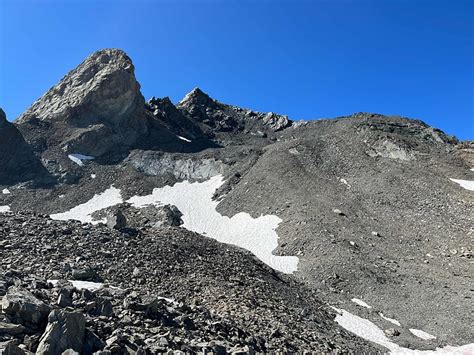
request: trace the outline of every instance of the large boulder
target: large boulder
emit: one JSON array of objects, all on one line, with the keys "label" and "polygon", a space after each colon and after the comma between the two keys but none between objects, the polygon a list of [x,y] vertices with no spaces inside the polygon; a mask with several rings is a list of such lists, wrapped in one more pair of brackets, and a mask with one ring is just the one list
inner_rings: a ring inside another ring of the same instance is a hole
[{"label": "large boulder", "polygon": [[0,342],[0,355],[25,355],[26,353],[25,351],[16,345],[16,341],[14,340],[4,342]]},{"label": "large boulder", "polygon": [[127,226],[127,222],[126,218],[122,212],[122,211],[118,209],[110,212],[107,214],[106,221],[107,226],[112,229],[120,230],[126,227]]},{"label": "large boulder", "polygon": [[84,345],[86,319],[82,313],[74,312],[69,312],[57,309],[51,312],[48,318],[48,324],[45,331],[42,336],[36,352],[38,354],[51,355],[60,354],[69,349],[82,354],[83,343]]},{"label": "large boulder", "polygon": [[16,123],[27,139],[34,145],[36,149],[42,151],[53,146],[58,146],[67,152],[98,156],[111,151],[134,146],[140,137],[147,134],[147,128],[144,99],[140,92],[140,86],[134,75],[134,67],[131,60],[123,51],[116,49],[104,49],[94,53],[75,69],[71,71],[55,86],[48,91],[17,119]]},{"label": "large boulder", "polygon": [[2,311],[11,317],[14,322],[19,323],[39,326],[45,322],[50,311],[50,307],[40,300],[27,290],[17,286],[10,287],[0,303]]},{"label": "large boulder", "polygon": [[46,176],[46,171],[40,162],[33,153],[21,134],[13,124],[7,121],[4,111],[0,107],[0,185],[6,185],[18,182],[36,179]]}]

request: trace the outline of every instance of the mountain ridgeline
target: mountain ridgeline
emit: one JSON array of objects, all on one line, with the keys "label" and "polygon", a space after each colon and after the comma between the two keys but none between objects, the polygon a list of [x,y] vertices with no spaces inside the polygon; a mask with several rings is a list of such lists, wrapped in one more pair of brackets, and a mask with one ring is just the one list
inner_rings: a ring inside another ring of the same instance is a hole
[{"label": "mountain ridgeline", "polygon": [[[0,250],[0,296],[5,297],[0,317],[0,350],[49,353],[71,349],[79,353],[118,354],[160,353],[169,351],[231,353],[315,351],[319,352],[382,353],[394,347],[422,350],[473,343],[469,308],[473,293],[472,243],[474,220],[474,143],[462,142],[419,120],[364,112],[336,118],[302,121],[272,112],[263,113],[219,102],[196,87],[175,105],[168,97],[143,99],[131,59],[120,49],[106,49],[95,52],[63,78],[12,123],[0,112]],[[388,340],[362,339],[342,328],[351,328],[331,306],[352,313],[373,323]],[[72,281],[101,282],[101,290],[86,291]],[[39,312],[35,322],[18,310],[23,302]],[[272,268],[274,260],[291,260],[291,267]],[[78,335],[65,330],[72,322],[80,323]],[[432,336],[420,337],[417,328]]]}]

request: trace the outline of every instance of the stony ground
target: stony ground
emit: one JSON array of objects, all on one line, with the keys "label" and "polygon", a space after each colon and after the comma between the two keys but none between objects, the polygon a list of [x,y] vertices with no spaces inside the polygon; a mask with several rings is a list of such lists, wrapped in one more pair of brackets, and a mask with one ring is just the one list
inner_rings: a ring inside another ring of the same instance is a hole
[{"label": "stony ground", "polygon": [[[345,302],[346,308],[365,316],[364,312],[347,301],[354,297],[361,298],[378,310],[402,322],[401,336],[394,340],[403,345],[421,348],[434,348],[436,343],[421,341],[408,332],[409,328],[423,329],[437,336],[437,342],[458,345],[472,342],[472,334],[466,324],[472,323],[472,314],[466,311],[472,298],[472,248],[474,199],[471,192],[452,182],[449,178],[474,180],[470,144],[451,144],[448,138],[415,121],[381,116],[360,115],[336,120],[326,120],[300,124],[277,133],[279,140],[270,144],[263,137],[260,145],[232,145],[191,154],[132,151],[127,159],[112,165],[92,161],[80,167],[66,159],[68,173],[77,175],[77,183],[31,189],[26,185],[10,188],[11,195],[0,195],[0,205],[9,205],[15,210],[31,209],[48,214],[67,210],[90,199],[94,194],[103,191],[112,184],[121,189],[123,197],[149,194],[153,188],[171,184],[181,180],[202,180],[218,173],[224,174],[229,181],[218,192],[223,198],[218,207],[220,213],[231,216],[243,210],[256,217],[262,214],[274,214],[284,219],[277,231],[280,238],[277,253],[284,255],[296,255],[300,258],[299,271],[294,275],[319,292],[325,302]],[[381,327],[386,327],[375,312],[366,316]],[[376,142],[394,142],[392,146]],[[336,208],[345,215],[333,213]]]},{"label": "stony ground", "polygon": [[[335,120],[316,121],[283,131],[280,141],[267,146],[258,160],[250,169],[240,172],[242,176],[218,206],[218,210],[224,215],[232,215],[239,211],[246,211],[258,217],[261,213],[279,215],[283,220],[278,229],[280,239],[278,254],[300,256],[300,268],[296,275],[323,291],[327,300],[358,297],[409,327],[423,329],[452,344],[464,344],[473,342],[472,330],[465,325],[473,323],[472,313],[466,312],[472,302],[474,269],[472,255],[474,228],[474,193],[452,182],[450,178],[474,180],[467,150],[449,142],[450,138],[434,132],[418,122],[399,118],[364,114]],[[422,345],[413,337],[405,341],[417,346]],[[393,142],[394,146],[385,145],[376,142]],[[374,317],[373,321],[382,326],[381,320]],[[344,214],[334,213],[335,208]]]},{"label": "stony ground", "polygon": [[[65,222],[53,221],[44,216],[27,213],[0,214],[0,292],[3,297],[0,319],[0,344],[5,347],[17,345],[25,351],[58,353],[69,348],[87,353],[104,349],[114,353],[156,353],[171,350],[189,352],[197,352],[206,349],[215,353],[265,351],[316,351],[340,353],[354,351],[378,352],[375,348],[338,327],[329,308],[317,298],[317,294],[291,278],[271,270],[246,251],[217,242],[180,228],[163,228],[151,234],[137,230],[116,231],[103,226],[82,225],[78,222]],[[75,288],[68,280],[103,282],[106,286],[102,289],[92,292]],[[54,286],[46,280],[59,280]],[[63,329],[66,335],[55,328]]]}]

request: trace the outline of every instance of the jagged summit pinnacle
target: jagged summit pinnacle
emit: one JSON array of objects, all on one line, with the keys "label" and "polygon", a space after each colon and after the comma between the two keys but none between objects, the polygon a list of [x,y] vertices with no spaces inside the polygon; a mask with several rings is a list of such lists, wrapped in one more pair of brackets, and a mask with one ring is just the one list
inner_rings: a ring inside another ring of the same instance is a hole
[{"label": "jagged summit pinnacle", "polygon": [[188,104],[206,104],[210,102],[214,102],[214,101],[209,95],[202,91],[199,87],[195,87],[192,91],[185,95],[183,99],[178,103],[178,106],[185,106]]}]

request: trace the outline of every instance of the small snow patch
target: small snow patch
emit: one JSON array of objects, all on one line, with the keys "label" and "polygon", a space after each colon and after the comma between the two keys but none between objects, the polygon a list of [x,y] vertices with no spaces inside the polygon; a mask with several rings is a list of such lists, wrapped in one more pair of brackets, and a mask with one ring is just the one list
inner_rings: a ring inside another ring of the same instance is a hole
[{"label": "small snow patch", "polygon": [[79,154],[69,154],[68,157],[69,159],[80,166],[83,166],[83,161],[86,160],[92,160],[95,158],[90,156]]},{"label": "small snow patch", "polygon": [[50,218],[58,220],[78,220],[84,223],[89,223],[96,224],[101,222],[105,223],[105,220],[95,221],[92,220],[92,213],[111,206],[122,203],[123,201],[121,196],[120,189],[118,189],[112,186],[101,194],[97,194],[88,201],[75,207],[68,211],[51,215]]},{"label": "small snow patch", "polygon": [[352,314],[342,309],[331,307],[338,313],[336,316],[335,321],[342,327],[352,333],[364,339],[380,345],[390,350],[390,354],[421,355],[427,355],[472,354],[474,351],[474,343],[468,344],[461,346],[452,346],[448,345],[442,348],[438,348],[434,350],[414,350],[402,347],[392,342],[379,327],[370,321]]},{"label": "small snow patch", "polygon": [[[95,291],[103,288],[105,284],[94,282],[86,281],[68,280],[73,286],[74,287],[79,290],[86,289],[90,291]],[[58,282],[58,280],[48,280],[46,281],[50,283],[55,287]]]},{"label": "small snow patch", "polygon": [[424,330],[414,329],[409,329],[410,332],[416,336],[422,339],[427,340],[436,339],[436,337],[428,333],[423,331]]},{"label": "small snow patch", "polygon": [[472,191],[474,191],[474,181],[467,180],[453,179],[449,179],[452,181],[458,184],[465,189]]},{"label": "small snow patch", "polygon": [[179,139],[189,143],[193,142],[192,141],[184,137],[177,135],[177,139],[178,137]]},{"label": "small snow patch", "polygon": [[2,190],[2,194],[11,194],[11,192],[7,189],[6,188]]},{"label": "small snow patch", "polygon": [[400,322],[394,319],[387,317],[384,316],[383,313],[379,313],[380,317],[389,322],[398,326],[401,326]]},{"label": "small snow patch", "polygon": [[347,181],[346,179],[342,178],[340,178],[340,182],[344,184],[349,190],[351,187],[351,186]]},{"label": "small snow patch", "polygon": [[10,212],[10,206],[6,205],[2,206],[0,206],[0,213],[3,213]]},{"label": "small snow patch", "polygon": [[89,176],[93,179],[97,178],[96,177],[96,174],[92,174]]},{"label": "small snow patch", "polygon": [[352,298],[351,301],[359,305],[360,306],[370,309],[371,308],[373,308],[365,302],[360,299],[356,298]]},{"label": "small snow patch", "polygon": [[345,329],[351,332],[364,339],[375,343],[385,347],[392,351],[402,350],[398,345],[390,341],[381,329],[373,323],[366,319],[359,317],[348,312],[342,309],[331,307],[339,313],[334,320]]}]

